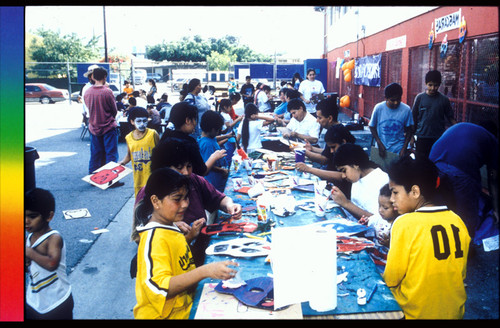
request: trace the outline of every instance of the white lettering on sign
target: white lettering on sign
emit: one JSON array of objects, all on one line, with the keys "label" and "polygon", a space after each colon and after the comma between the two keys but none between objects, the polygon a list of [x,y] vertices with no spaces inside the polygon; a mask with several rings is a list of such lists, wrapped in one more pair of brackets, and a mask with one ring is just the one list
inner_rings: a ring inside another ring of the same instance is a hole
[{"label": "white lettering on sign", "polygon": [[404,35],[402,36],[387,40],[386,43],[386,51],[401,49],[406,47],[406,35]]},{"label": "white lettering on sign", "polygon": [[380,78],[380,65],[377,61],[376,63],[365,63],[364,65],[360,66],[356,65],[355,68],[355,76],[358,77],[365,78],[369,79]]},{"label": "white lettering on sign", "polygon": [[461,19],[461,9],[458,11],[439,18],[435,19],[435,33],[437,34],[448,31],[454,29],[456,29],[460,27]]}]

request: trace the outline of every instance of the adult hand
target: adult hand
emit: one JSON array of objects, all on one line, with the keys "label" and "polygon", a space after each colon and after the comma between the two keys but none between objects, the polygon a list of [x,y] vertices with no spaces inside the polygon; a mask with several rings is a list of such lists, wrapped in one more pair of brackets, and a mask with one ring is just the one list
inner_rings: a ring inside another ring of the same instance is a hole
[{"label": "adult hand", "polygon": [[242,206],[239,204],[233,203],[232,205],[228,206],[228,214],[232,215],[230,220],[236,220],[234,221],[241,219],[242,215]]}]

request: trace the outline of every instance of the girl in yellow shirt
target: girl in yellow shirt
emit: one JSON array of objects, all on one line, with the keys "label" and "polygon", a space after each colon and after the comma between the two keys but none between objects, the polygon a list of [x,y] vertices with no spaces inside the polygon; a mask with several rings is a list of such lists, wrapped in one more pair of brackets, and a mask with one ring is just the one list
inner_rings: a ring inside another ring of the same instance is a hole
[{"label": "girl in yellow shirt", "polygon": [[218,262],[214,262],[196,268],[188,243],[198,235],[206,219],[199,219],[193,223],[191,231],[185,236],[174,223],[181,221],[189,204],[189,178],[169,168],[162,168],[154,171],[149,178],[145,188],[145,197],[138,205],[136,212],[137,220],[142,223],[137,229],[140,236],[140,242],[138,247],[136,289],[136,295],[137,303],[133,310],[135,319],[188,319],[193,302],[193,295],[196,284],[206,278],[227,280],[235,276],[236,271],[228,266],[235,264],[229,260]]}]

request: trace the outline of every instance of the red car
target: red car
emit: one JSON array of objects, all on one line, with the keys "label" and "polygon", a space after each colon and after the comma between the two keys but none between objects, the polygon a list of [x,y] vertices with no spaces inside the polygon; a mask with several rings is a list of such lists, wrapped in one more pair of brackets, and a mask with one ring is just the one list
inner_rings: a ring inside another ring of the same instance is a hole
[{"label": "red car", "polygon": [[64,89],[59,89],[47,84],[41,83],[26,83],[25,86],[25,102],[39,102],[43,104],[56,103],[54,102],[64,101],[69,99],[69,94],[68,90]]}]

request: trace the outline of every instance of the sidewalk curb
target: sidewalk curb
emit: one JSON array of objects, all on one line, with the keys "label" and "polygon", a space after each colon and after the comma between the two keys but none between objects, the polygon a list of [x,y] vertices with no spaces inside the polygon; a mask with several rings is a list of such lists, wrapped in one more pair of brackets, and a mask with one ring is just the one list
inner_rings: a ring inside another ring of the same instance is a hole
[{"label": "sidewalk curb", "polygon": [[133,319],[133,308],[136,302],[135,295],[135,279],[130,279],[129,267],[130,261],[135,254],[137,249],[136,244],[130,240],[132,216],[135,197],[132,196],[106,228],[110,231],[102,233],[81,261],[68,276],[72,287],[72,291],[75,304],[73,312],[74,319]]}]

